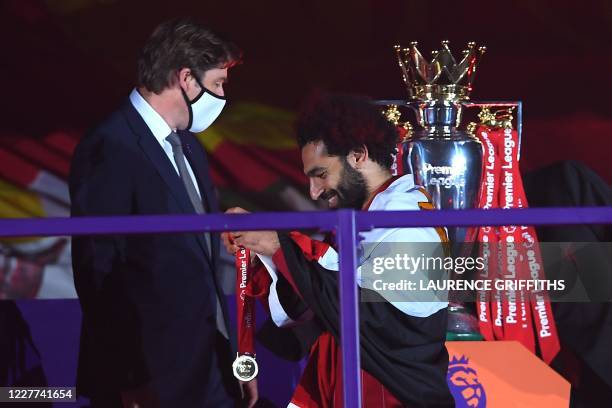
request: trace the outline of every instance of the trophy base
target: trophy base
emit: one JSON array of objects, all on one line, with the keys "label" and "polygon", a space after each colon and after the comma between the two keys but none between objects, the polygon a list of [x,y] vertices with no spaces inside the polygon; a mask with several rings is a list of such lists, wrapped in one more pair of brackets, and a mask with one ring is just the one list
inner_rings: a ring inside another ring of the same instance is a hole
[{"label": "trophy base", "polygon": [[484,339],[480,333],[478,321],[474,313],[471,313],[470,310],[460,303],[451,302],[448,307],[448,318],[446,339],[449,341],[457,340],[470,341],[476,341]]},{"label": "trophy base", "polygon": [[446,337],[446,341],[480,341],[484,340],[482,336],[478,333],[459,333],[447,332]]}]

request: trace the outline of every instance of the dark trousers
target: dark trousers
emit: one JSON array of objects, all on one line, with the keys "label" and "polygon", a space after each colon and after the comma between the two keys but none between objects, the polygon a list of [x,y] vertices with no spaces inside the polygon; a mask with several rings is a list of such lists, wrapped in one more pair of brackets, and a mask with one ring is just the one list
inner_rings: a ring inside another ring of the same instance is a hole
[{"label": "dark trousers", "polygon": [[[208,384],[201,384],[208,389],[206,401],[203,407],[183,407],[186,408],[206,408],[210,407],[221,408],[232,408],[237,406],[236,402],[239,398],[240,394],[238,383],[234,378],[231,372],[231,364],[229,348],[229,343],[223,336],[217,333],[216,346],[216,350],[211,350],[213,357],[213,364],[211,364]],[[90,398],[90,408],[123,408],[123,406],[120,393],[109,392],[109,393],[95,395]],[[171,401],[161,402],[161,408],[174,408],[175,406]],[[149,408],[144,406],[140,408]]]}]

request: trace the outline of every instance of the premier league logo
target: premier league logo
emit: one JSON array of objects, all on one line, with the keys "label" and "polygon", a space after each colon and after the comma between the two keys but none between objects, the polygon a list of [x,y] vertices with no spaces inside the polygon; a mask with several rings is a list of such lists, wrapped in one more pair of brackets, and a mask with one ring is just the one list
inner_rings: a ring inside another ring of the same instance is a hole
[{"label": "premier league logo", "polygon": [[450,390],[454,398],[455,402],[457,408],[486,408],[486,394],[483,386],[479,381],[477,373],[474,369],[470,367],[468,358],[464,356],[459,357],[453,356],[449,363],[449,367],[447,375],[447,381]]}]

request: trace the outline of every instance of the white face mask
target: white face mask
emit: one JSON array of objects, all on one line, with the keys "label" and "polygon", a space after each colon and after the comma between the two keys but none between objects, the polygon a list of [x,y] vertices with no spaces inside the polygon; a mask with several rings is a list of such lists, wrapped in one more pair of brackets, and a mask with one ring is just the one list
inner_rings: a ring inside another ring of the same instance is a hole
[{"label": "white face mask", "polygon": [[202,90],[192,101],[189,100],[185,91],[181,88],[182,93],[188,108],[189,114],[189,121],[186,129],[192,132],[201,132],[209,127],[216,119],[220,114],[226,102],[226,98],[215,94],[204,87],[199,80],[196,79]]}]

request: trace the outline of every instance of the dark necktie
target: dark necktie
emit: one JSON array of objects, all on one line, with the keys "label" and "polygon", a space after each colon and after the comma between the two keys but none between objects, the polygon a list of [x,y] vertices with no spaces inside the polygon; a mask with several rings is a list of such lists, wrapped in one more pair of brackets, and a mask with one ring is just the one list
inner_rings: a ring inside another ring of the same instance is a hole
[{"label": "dark necktie", "polygon": [[[197,191],[193,180],[188,171],[185,157],[179,136],[174,131],[166,138],[171,145],[175,162],[178,168],[180,177],[185,187],[191,202],[197,214],[205,214],[206,212],[203,201]],[[210,256],[212,256],[211,251],[210,233],[204,233],[207,249]]]},{"label": "dark necktie", "polygon": [[[203,202],[195,187],[194,181],[188,171],[185,157],[180,139],[177,133],[173,132],[165,139],[171,144],[175,162],[179,171],[179,175],[185,187],[191,202],[197,214],[205,214],[206,212]],[[227,339],[228,336],[224,321],[219,299],[217,295],[217,328]],[[209,256],[212,256],[211,247],[211,240],[210,233],[204,233],[207,248]]]}]

